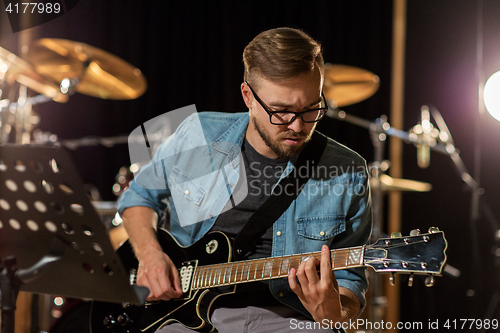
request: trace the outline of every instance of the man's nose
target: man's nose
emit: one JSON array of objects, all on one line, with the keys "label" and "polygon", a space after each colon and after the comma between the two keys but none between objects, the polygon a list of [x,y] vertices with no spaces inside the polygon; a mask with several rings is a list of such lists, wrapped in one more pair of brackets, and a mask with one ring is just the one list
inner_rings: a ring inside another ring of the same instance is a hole
[{"label": "man's nose", "polygon": [[302,131],[305,125],[301,117],[296,117],[293,121],[292,123],[288,124],[288,129],[290,129],[298,133]]}]

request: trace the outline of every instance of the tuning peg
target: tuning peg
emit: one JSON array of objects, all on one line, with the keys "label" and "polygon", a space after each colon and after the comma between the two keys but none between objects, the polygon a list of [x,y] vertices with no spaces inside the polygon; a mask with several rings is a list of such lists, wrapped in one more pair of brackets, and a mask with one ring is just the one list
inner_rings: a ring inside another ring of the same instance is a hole
[{"label": "tuning peg", "polygon": [[400,232],[394,232],[391,234],[391,238],[400,238],[402,237],[402,233]]},{"label": "tuning peg", "polygon": [[430,233],[436,233],[440,231],[438,227],[430,227],[428,231]]},{"label": "tuning peg", "polygon": [[391,276],[389,278],[389,282],[391,286],[394,286],[395,284],[395,273],[391,273]]},{"label": "tuning peg", "polygon": [[409,275],[408,284],[409,287],[412,287],[413,285],[414,278],[414,274],[413,273]]},{"label": "tuning peg", "polygon": [[428,287],[432,287],[434,285],[435,281],[435,279],[433,275],[428,275],[425,280],[425,285]]},{"label": "tuning peg", "polygon": [[420,235],[420,230],[418,229],[414,229],[410,231],[410,236],[416,236]]}]

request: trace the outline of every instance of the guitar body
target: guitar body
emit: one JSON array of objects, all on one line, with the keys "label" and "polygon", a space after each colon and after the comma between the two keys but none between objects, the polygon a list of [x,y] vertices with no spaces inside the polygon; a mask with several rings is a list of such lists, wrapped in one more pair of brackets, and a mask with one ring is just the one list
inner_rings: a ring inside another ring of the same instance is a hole
[{"label": "guitar body", "polygon": [[[160,301],[148,302],[142,306],[137,306],[129,304],[119,304],[93,301],[90,321],[92,333],[137,333],[142,332],[153,333],[165,323],[178,322],[191,329],[203,332],[214,331],[209,319],[212,303],[218,297],[225,294],[233,293],[236,286],[220,288],[213,288],[202,290],[193,290],[189,287],[180,298],[167,301]],[[228,237],[220,232],[210,232],[190,247],[182,247],[166,230],[159,230],[158,239],[163,251],[167,253],[179,270],[182,279],[190,279],[189,272],[199,266],[228,262],[231,258],[231,246]],[[122,260],[125,267],[130,273],[133,280],[135,277],[139,261],[135,258],[130,242],[126,242],[117,251]],[[181,285],[190,285],[192,281],[187,281]]]}]

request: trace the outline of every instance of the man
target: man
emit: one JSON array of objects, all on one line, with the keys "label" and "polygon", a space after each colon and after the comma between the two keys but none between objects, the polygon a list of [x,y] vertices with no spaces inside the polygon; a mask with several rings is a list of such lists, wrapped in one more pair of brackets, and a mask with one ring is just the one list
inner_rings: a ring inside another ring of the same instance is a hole
[{"label": "man", "polygon": [[[261,204],[274,192],[288,190],[280,187],[281,181],[293,171],[299,154],[307,149],[318,121],[325,115],[327,108],[322,92],[324,65],[320,45],[299,29],[280,28],[266,31],[258,35],[245,49],[243,56],[245,71],[241,92],[249,112],[232,114],[203,112],[188,118],[158,150],[153,161],[120,198],[119,209],[139,263],[137,283],[150,289],[149,300],[168,300],[182,296],[179,273],[168,253],[164,253],[156,238],[154,227],[166,211],[169,230],[181,246],[190,246],[211,230],[223,231],[233,239]],[[308,174],[309,180],[293,202],[265,233],[245,258],[249,259],[321,251],[321,260],[311,256],[289,271],[288,278],[238,286],[235,294],[220,297],[214,302],[211,322],[219,332],[286,332],[304,327],[307,332],[328,328],[356,317],[364,307],[367,284],[364,268],[355,268],[331,272],[330,249],[363,245],[367,242],[371,231],[371,212],[366,163],[359,155],[329,138],[316,168],[324,170],[321,176]],[[150,186],[158,168],[168,177],[164,186]],[[161,332],[190,332],[177,322],[161,328]],[[324,324],[310,329],[315,322]]]}]

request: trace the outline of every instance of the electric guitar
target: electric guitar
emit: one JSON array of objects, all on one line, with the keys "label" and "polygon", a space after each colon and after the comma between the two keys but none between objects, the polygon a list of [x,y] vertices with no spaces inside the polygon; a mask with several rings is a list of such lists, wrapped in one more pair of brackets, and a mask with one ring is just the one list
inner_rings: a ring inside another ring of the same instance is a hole
[{"label": "electric guitar", "polygon": [[[229,238],[221,232],[210,232],[197,242],[189,247],[181,247],[168,231],[161,229],[158,233],[158,238],[164,252],[167,253],[179,270],[183,295],[179,298],[168,301],[147,302],[142,306],[97,302],[93,301],[90,321],[92,333],[137,333],[142,332],[151,333],[171,322],[178,322],[191,329],[199,331],[214,331],[210,321],[211,308],[215,299],[226,294],[234,293],[238,284],[287,277],[291,268],[297,268],[301,262],[312,256],[320,258],[321,252],[315,252],[242,261],[231,262],[232,249]],[[436,228],[430,228],[429,233],[421,235],[413,231],[411,236],[379,239],[375,244],[331,250],[332,270],[368,266],[381,273],[403,273],[410,274],[409,284],[413,283],[414,274],[428,275],[426,285],[431,286],[434,282],[434,276],[441,274],[446,258],[447,243],[443,233]],[[127,242],[117,250],[126,268],[130,271],[132,284],[135,280],[138,264],[130,244]]]}]

